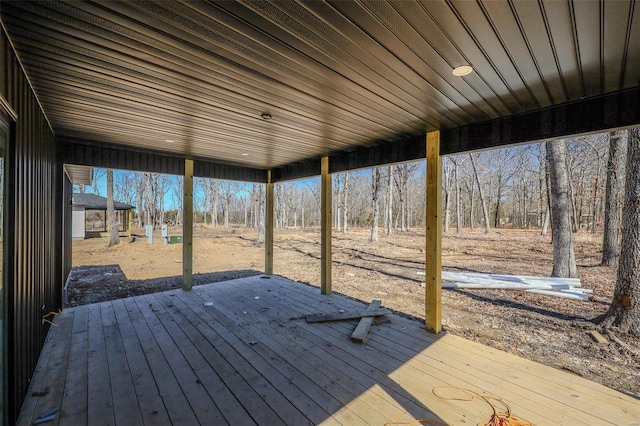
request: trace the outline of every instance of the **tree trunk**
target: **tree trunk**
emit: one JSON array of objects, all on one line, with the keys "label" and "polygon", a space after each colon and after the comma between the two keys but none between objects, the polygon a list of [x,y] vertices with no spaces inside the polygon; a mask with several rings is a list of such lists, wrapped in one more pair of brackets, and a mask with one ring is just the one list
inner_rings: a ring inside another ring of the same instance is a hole
[{"label": "tree trunk", "polygon": [[622,332],[640,336],[640,128],[635,128],[628,131],[626,177],[624,207],[622,217],[622,234],[621,249],[617,279],[613,300],[608,311],[601,320],[602,325],[606,327],[615,326]]},{"label": "tree trunk", "polygon": [[443,193],[444,225],[443,233],[448,234],[450,227],[451,212],[451,208],[452,176],[452,171],[451,164],[454,163],[450,160],[444,160],[442,169],[443,173],[442,180]]},{"label": "tree trunk", "polygon": [[340,188],[341,180],[340,174],[336,174],[333,186],[335,189],[335,193],[334,200],[335,200],[332,204],[333,210],[332,214],[332,218],[334,222],[334,228],[337,230],[341,230],[341,221],[342,217],[341,210],[341,200],[342,202],[341,195],[342,193]]},{"label": "tree trunk", "polygon": [[474,230],[474,226],[475,198],[475,185],[472,181],[471,184],[471,190],[469,191],[470,197],[470,215],[469,213],[470,221],[470,229]]},{"label": "tree trunk", "polygon": [[107,214],[109,226],[109,237],[108,248],[119,244],[119,236],[116,217],[115,206],[114,208],[113,189],[114,185],[113,178],[113,169],[107,169]]},{"label": "tree trunk", "polygon": [[257,242],[260,244],[264,243],[265,239],[265,187],[261,183],[258,187],[257,212],[257,217],[258,237]]},{"label": "tree trunk", "polygon": [[601,264],[604,266],[614,266],[618,260],[619,254],[619,241],[618,237],[620,224],[619,195],[620,183],[618,178],[622,151],[621,134],[616,132],[611,132],[610,137],[609,156],[607,166],[606,188],[604,218],[603,253]]},{"label": "tree trunk", "polygon": [[494,228],[498,228],[500,225],[500,212],[501,208],[502,188],[502,176],[499,175],[497,179],[498,179],[497,186],[497,192],[495,212],[494,219]]},{"label": "tree trunk", "polygon": [[[549,159],[547,154],[545,161],[545,166],[546,198],[547,203],[546,204],[545,215],[541,232],[541,235],[547,235],[548,226],[553,224],[553,220],[551,208],[551,187],[550,172]],[[545,151],[546,149],[546,143],[545,145]]]},{"label": "tree trunk", "polygon": [[456,195],[456,233],[459,234],[461,233],[462,222],[461,205],[460,192],[459,173],[458,166],[459,166],[458,162],[454,162],[455,170],[454,168],[455,178],[454,176],[455,181]]},{"label": "tree trunk", "polygon": [[391,235],[393,232],[393,194],[392,177],[394,166],[389,166],[387,169],[387,201],[386,220],[386,235]]},{"label": "tree trunk", "polygon": [[550,209],[548,204],[547,204],[544,215],[543,222],[541,229],[541,235],[547,235],[549,223],[550,223]]},{"label": "tree trunk", "polygon": [[597,208],[598,194],[598,190],[600,171],[600,160],[598,157],[593,192],[591,214],[591,232],[596,234],[597,224],[596,226],[597,216]]},{"label": "tree trunk", "polygon": [[490,233],[490,229],[489,216],[486,201],[482,189],[481,184],[477,170],[476,163],[474,158],[471,152],[469,155],[474,172],[479,192],[479,195],[482,207],[485,229],[485,233]]},{"label": "tree trunk", "polygon": [[379,210],[379,202],[380,182],[381,178],[379,168],[375,167],[372,171],[372,205],[373,211],[372,218],[371,231],[370,242],[378,242],[378,232]]},{"label": "tree trunk", "polygon": [[550,172],[551,196],[552,233],[553,255],[553,270],[551,276],[556,277],[573,278],[577,277],[577,272],[572,235],[568,190],[569,182],[566,159],[566,145],[564,139],[546,143]]},{"label": "tree trunk", "polygon": [[348,231],[348,216],[349,208],[348,204],[349,184],[349,173],[345,171],[344,175],[343,198],[343,232],[345,235]]}]

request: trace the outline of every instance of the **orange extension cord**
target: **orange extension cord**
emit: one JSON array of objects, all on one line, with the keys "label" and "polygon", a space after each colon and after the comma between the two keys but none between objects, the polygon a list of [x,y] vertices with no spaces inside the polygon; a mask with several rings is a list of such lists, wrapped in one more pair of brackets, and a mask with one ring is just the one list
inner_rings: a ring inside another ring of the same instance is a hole
[{"label": "orange extension cord", "polygon": [[[479,423],[478,426],[535,426],[531,423],[512,416],[510,406],[501,398],[489,395],[482,395],[472,390],[460,387],[448,386],[433,387],[432,392],[435,396],[444,400],[453,401],[459,401],[470,402],[476,399],[480,399],[487,403],[492,409],[493,413],[491,419],[486,423]],[[396,425],[429,424],[445,425],[447,424],[439,420],[425,419],[421,419],[411,422],[390,422],[385,424],[385,426]],[[461,391],[471,396],[466,398],[444,397],[438,394],[437,390],[443,390],[448,389]],[[504,407],[504,411],[500,411],[491,401],[495,401]]]}]

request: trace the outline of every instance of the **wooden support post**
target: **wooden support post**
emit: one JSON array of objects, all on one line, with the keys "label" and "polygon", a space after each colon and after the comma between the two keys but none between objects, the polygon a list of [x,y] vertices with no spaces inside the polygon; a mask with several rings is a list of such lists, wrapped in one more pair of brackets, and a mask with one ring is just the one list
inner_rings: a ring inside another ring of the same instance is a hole
[{"label": "wooden support post", "polygon": [[183,186],[184,188],[183,211],[183,290],[191,290],[193,282],[193,225],[193,160],[189,159],[185,159],[185,165]]},{"label": "wooden support post", "polygon": [[426,292],[425,299],[425,326],[428,331],[438,333],[442,331],[441,303],[441,263],[442,191],[442,160],[439,154],[440,146],[440,131],[427,132],[426,152],[426,251],[425,288]]},{"label": "wooden support post", "polygon": [[132,236],[133,216],[132,211],[132,210],[126,210],[127,214],[127,224],[128,228],[127,231],[127,235],[130,239]]},{"label": "wooden support post", "polygon": [[325,295],[331,294],[332,277],[331,273],[332,263],[332,181],[329,171],[329,157],[322,157],[321,162],[321,293]]},{"label": "wooden support post", "polygon": [[266,195],[265,212],[265,274],[269,275],[273,275],[273,252],[274,230],[274,186],[271,175],[271,169],[267,173]]}]

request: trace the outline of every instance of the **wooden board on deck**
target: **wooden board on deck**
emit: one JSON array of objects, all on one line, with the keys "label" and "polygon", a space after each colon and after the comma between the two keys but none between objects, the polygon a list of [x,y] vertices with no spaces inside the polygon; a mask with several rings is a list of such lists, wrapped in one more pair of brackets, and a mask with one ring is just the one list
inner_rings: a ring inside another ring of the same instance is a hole
[{"label": "wooden board on deck", "polygon": [[309,323],[322,322],[328,322],[362,318],[367,317],[374,317],[384,315],[391,313],[388,309],[382,308],[371,310],[364,309],[340,312],[336,312],[317,314],[313,314],[305,316],[305,320]]},{"label": "wooden board on deck", "polygon": [[[360,343],[364,343],[367,339],[369,332],[375,318],[376,317],[362,317],[353,333],[352,332],[351,339],[352,341]],[[381,300],[373,300],[367,309],[367,311],[373,311],[380,308],[381,304]]]}]

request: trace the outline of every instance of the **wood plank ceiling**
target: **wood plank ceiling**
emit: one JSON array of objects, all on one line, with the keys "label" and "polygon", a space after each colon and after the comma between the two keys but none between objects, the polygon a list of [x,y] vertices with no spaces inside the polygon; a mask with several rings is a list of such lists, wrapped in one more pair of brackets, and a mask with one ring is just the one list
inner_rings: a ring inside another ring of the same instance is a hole
[{"label": "wood plank ceiling", "polygon": [[[56,134],[61,140],[150,150],[225,163],[265,169],[435,129],[449,129],[640,86],[640,8],[635,1],[544,1],[331,1],[327,2],[259,1],[220,2],[204,1],[1,1],[0,16]],[[462,78],[451,75],[454,66],[472,64],[474,72]]]}]

